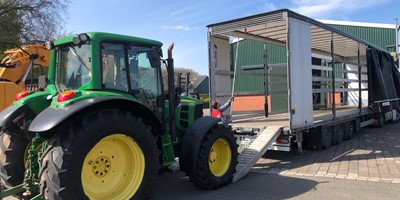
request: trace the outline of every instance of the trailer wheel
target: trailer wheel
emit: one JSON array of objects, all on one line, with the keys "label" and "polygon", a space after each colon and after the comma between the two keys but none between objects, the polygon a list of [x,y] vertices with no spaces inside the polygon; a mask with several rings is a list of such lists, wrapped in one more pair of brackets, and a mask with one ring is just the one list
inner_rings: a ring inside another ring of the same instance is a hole
[{"label": "trailer wheel", "polygon": [[321,132],[322,148],[325,149],[329,149],[332,143],[332,131],[331,127],[323,127],[321,128]]},{"label": "trailer wheel", "polygon": [[16,134],[12,134],[7,130],[0,133],[0,168],[1,186],[7,189],[13,187],[22,183],[24,179],[25,166],[26,158],[26,154],[27,148],[29,144],[29,140],[23,136]]},{"label": "trailer wheel", "polygon": [[157,175],[159,163],[158,161],[159,155],[155,140],[148,126],[143,123],[141,118],[136,117],[126,112],[115,110],[105,110],[87,115],[82,121],[76,120],[69,124],[65,130],[52,138],[49,142],[49,146],[42,159],[43,166],[40,173],[41,181],[41,191],[46,199],[129,199],[133,198],[142,199],[149,199],[152,195],[152,189]]},{"label": "trailer wheel", "polygon": [[333,141],[332,139],[333,144],[338,144],[342,143],[344,136],[344,131],[343,124],[339,124],[335,126],[335,130],[334,135]]},{"label": "trailer wheel", "polygon": [[390,122],[393,123],[398,123],[400,120],[400,115],[399,111],[400,111],[399,109],[396,109],[396,114],[395,119],[391,119]]},{"label": "trailer wheel", "polygon": [[346,122],[345,125],[344,140],[350,140],[353,136],[354,130],[355,132],[354,125],[353,121],[349,121],[351,122]]},{"label": "trailer wheel", "polygon": [[383,127],[385,120],[383,114],[379,114],[377,121],[377,125],[375,125],[379,128]]},{"label": "trailer wheel", "polygon": [[189,177],[191,181],[195,183],[198,187],[206,189],[217,189],[225,186],[232,181],[233,175],[236,171],[237,160],[238,154],[237,150],[238,146],[234,137],[232,133],[223,125],[219,124],[220,125],[213,126],[212,129],[208,131],[204,138],[201,142],[201,146],[197,156],[198,156],[196,165],[193,173],[190,173]]}]

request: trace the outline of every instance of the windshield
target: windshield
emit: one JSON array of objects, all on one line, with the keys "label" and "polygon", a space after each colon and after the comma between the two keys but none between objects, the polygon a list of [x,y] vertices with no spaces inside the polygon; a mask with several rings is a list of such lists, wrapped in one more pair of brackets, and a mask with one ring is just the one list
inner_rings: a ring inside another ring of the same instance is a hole
[{"label": "windshield", "polygon": [[90,51],[90,44],[76,45],[68,44],[68,45],[60,47],[56,49],[56,73],[55,80],[56,86],[58,91],[72,90],[77,89],[88,82],[89,82],[91,75],[90,68],[91,64]]},{"label": "windshield", "polygon": [[131,85],[132,89],[142,89],[146,91],[147,95],[154,96],[161,94],[161,85],[159,81],[161,80],[158,73],[158,69],[151,66],[150,60],[148,54],[154,50],[152,48],[131,46],[128,52],[129,59],[130,73]]}]

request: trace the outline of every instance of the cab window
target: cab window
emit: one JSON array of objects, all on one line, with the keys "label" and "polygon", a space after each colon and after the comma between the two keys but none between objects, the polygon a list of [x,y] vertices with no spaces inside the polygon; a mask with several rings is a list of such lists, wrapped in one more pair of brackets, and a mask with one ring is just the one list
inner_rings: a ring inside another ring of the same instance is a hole
[{"label": "cab window", "polygon": [[128,92],[128,84],[127,73],[126,69],[125,62],[124,46],[121,44],[103,43],[101,52],[102,54],[102,74],[103,84],[104,88],[109,89],[119,90],[121,91]]}]

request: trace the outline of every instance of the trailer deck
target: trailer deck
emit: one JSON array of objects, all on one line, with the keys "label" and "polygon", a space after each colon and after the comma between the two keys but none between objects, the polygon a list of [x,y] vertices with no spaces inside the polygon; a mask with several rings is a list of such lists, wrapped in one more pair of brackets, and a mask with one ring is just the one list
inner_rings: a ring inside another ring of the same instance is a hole
[{"label": "trailer deck", "polygon": [[[289,117],[289,113],[283,113],[271,114],[267,117],[265,117],[264,111],[248,111],[244,112],[233,112],[231,117],[233,127],[258,127],[275,126],[279,126],[284,128],[284,130],[288,130],[290,121]],[[368,107],[363,107],[361,110],[356,107],[352,106],[347,106],[345,107],[340,107],[340,109],[336,109],[336,115],[335,119],[347,117],[352,117],[367,114],[369,111]],[[314,120],[313,124],[318,124],[325,123],[332,120],[333,118],[332,110],[328,109],[322,110],[314,110],[313,112]]]}]

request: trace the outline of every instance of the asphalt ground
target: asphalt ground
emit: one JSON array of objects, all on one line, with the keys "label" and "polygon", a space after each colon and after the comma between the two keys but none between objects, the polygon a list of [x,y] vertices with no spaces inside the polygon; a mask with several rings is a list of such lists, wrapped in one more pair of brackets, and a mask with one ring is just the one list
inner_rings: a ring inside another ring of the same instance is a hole
[{"label": "asphalt ground", "polygon": [[257,163],[248,175],[238,182],[214,191],[203,190],[190,183],[187,177],[181,172],[172,173],[168,172],[161,174],[159,184],[155,187],[154,199],[197,199],[201,200],[216,199],[334,199],[400,199],[400,122],[391,124],[386,124],[381,128],[366,127],[355,133],[352,139],[333,146],[327,150],[306,150],[303,155],[297,155],[293,152],[284,152],[268,151]]},{"label": "asphalt ground", "polygon": [[400,184],[341,179],[318,177],[305,177],[282,175],[266,174],[251,172],[244,178],[235,183],[216,190],[205,190],[198,188],[193,184],[189,182],[188,178],[180,171],[175,173],[164,173],[159,176],[159,182],[155,188],[154,196],[153,200],[234,200],[259,200],[282,199],[293,199],[318,200],[322,199],[329,200],[343,200],[347,199],[366,200],[378,200],[376,199],[395,200],[400,199]]}]

